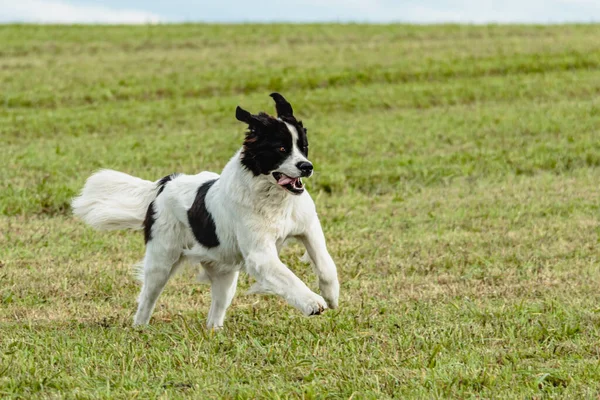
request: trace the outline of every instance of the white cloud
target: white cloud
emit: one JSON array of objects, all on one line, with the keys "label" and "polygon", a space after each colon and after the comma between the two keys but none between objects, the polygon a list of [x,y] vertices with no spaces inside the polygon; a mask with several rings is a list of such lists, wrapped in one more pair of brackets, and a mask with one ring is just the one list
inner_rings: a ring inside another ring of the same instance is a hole
[{"label": "white cloud", "polygon": [[133,24],[154,23],[160,22],[161,18],[156,14],[149,12],[137,10],[112,8],[102,6],[79,4],[71,4],[65,1],[57,0],[0,0],[0,22],[21,22],[66,24],[77,23]]}]

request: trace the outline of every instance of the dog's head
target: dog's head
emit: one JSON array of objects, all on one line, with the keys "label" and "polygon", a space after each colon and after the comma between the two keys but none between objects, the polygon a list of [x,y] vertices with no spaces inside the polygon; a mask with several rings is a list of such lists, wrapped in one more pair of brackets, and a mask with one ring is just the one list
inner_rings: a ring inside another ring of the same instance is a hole
[{"label": "dog's head", "polygon": [[281,94],[273,92],[270,96],[274,99],[276,106],[277,118],[261,112],[256,116],[238,106],[236,110],[236,118],[249,125],[243,146],[241,163],[256,176],[266,175],[271,182],[293,194],[301,194],[305,191],[301,178],[311,176],[313,171],[313,165],[308,159],[308,144],[306,130],[301,122],[294,117],[292,107]]}]

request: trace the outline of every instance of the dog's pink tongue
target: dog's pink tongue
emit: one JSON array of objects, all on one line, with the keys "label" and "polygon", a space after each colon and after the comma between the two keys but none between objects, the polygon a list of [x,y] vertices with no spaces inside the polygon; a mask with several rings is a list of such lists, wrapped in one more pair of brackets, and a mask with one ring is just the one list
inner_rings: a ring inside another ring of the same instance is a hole
[{"label": "dog's pink tongue", "polygon": [[289,177],[285,175],[282,175],[277,182],[280,185],[285,185],[290,183],[294,181],[294,179]]}]

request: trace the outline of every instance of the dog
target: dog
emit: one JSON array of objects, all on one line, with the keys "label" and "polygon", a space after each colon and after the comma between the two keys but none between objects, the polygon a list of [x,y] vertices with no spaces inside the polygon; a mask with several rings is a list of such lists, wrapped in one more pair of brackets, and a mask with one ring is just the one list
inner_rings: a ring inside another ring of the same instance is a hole
[{"label": "dog", "polygon": [[[262,112],[255,115],[237,106],[236,119],[248,125],[242,148],[228,161],[221,174],[205,171],[195,175],[171,174],[155,182],[145,180],[112,170],[101,170],[88,178],[79,196],[71,201],[74,214],[96,230],[143,229],[146,249],[140,273],[143,282],[133,325],[148,325],[157,299],[168,281],[185,260],[201,264],[203,278],[211,283],[211,304],[207,321],[208,328],[218,329],[223,326],[226,312],[235,294],[239,272],[243,270],[257,280],[249,292],[277,294],[307,316],[321,314],[328,308],[338,308],[339,286],[336,266],[326,247],[326,242],[313,200],[305,189],[302,179],[312,176],[313,164],[309,161],[307,131],[302,122],[294,116],[291,104],[280,93],[273,93],[277,118]],[[279,253],[286,239],[298,238],[306,248],[306,254],[317,276],[321,295],[315,293],[280,260]]]}]

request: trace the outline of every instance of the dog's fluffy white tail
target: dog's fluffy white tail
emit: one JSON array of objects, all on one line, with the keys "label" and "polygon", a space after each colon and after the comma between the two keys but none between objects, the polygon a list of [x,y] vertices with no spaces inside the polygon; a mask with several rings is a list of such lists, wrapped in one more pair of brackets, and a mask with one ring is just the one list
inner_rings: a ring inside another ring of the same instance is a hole
[{"label": "dog's fluffy white tail", "polygon": [[88,178],[80,195],[72,200],[71,206],[75,215],[97,230],[142,229],[148,207],[157,195],[158,185],[154,182],[145,180],[120,172],[112,170],[101,170]]}]

